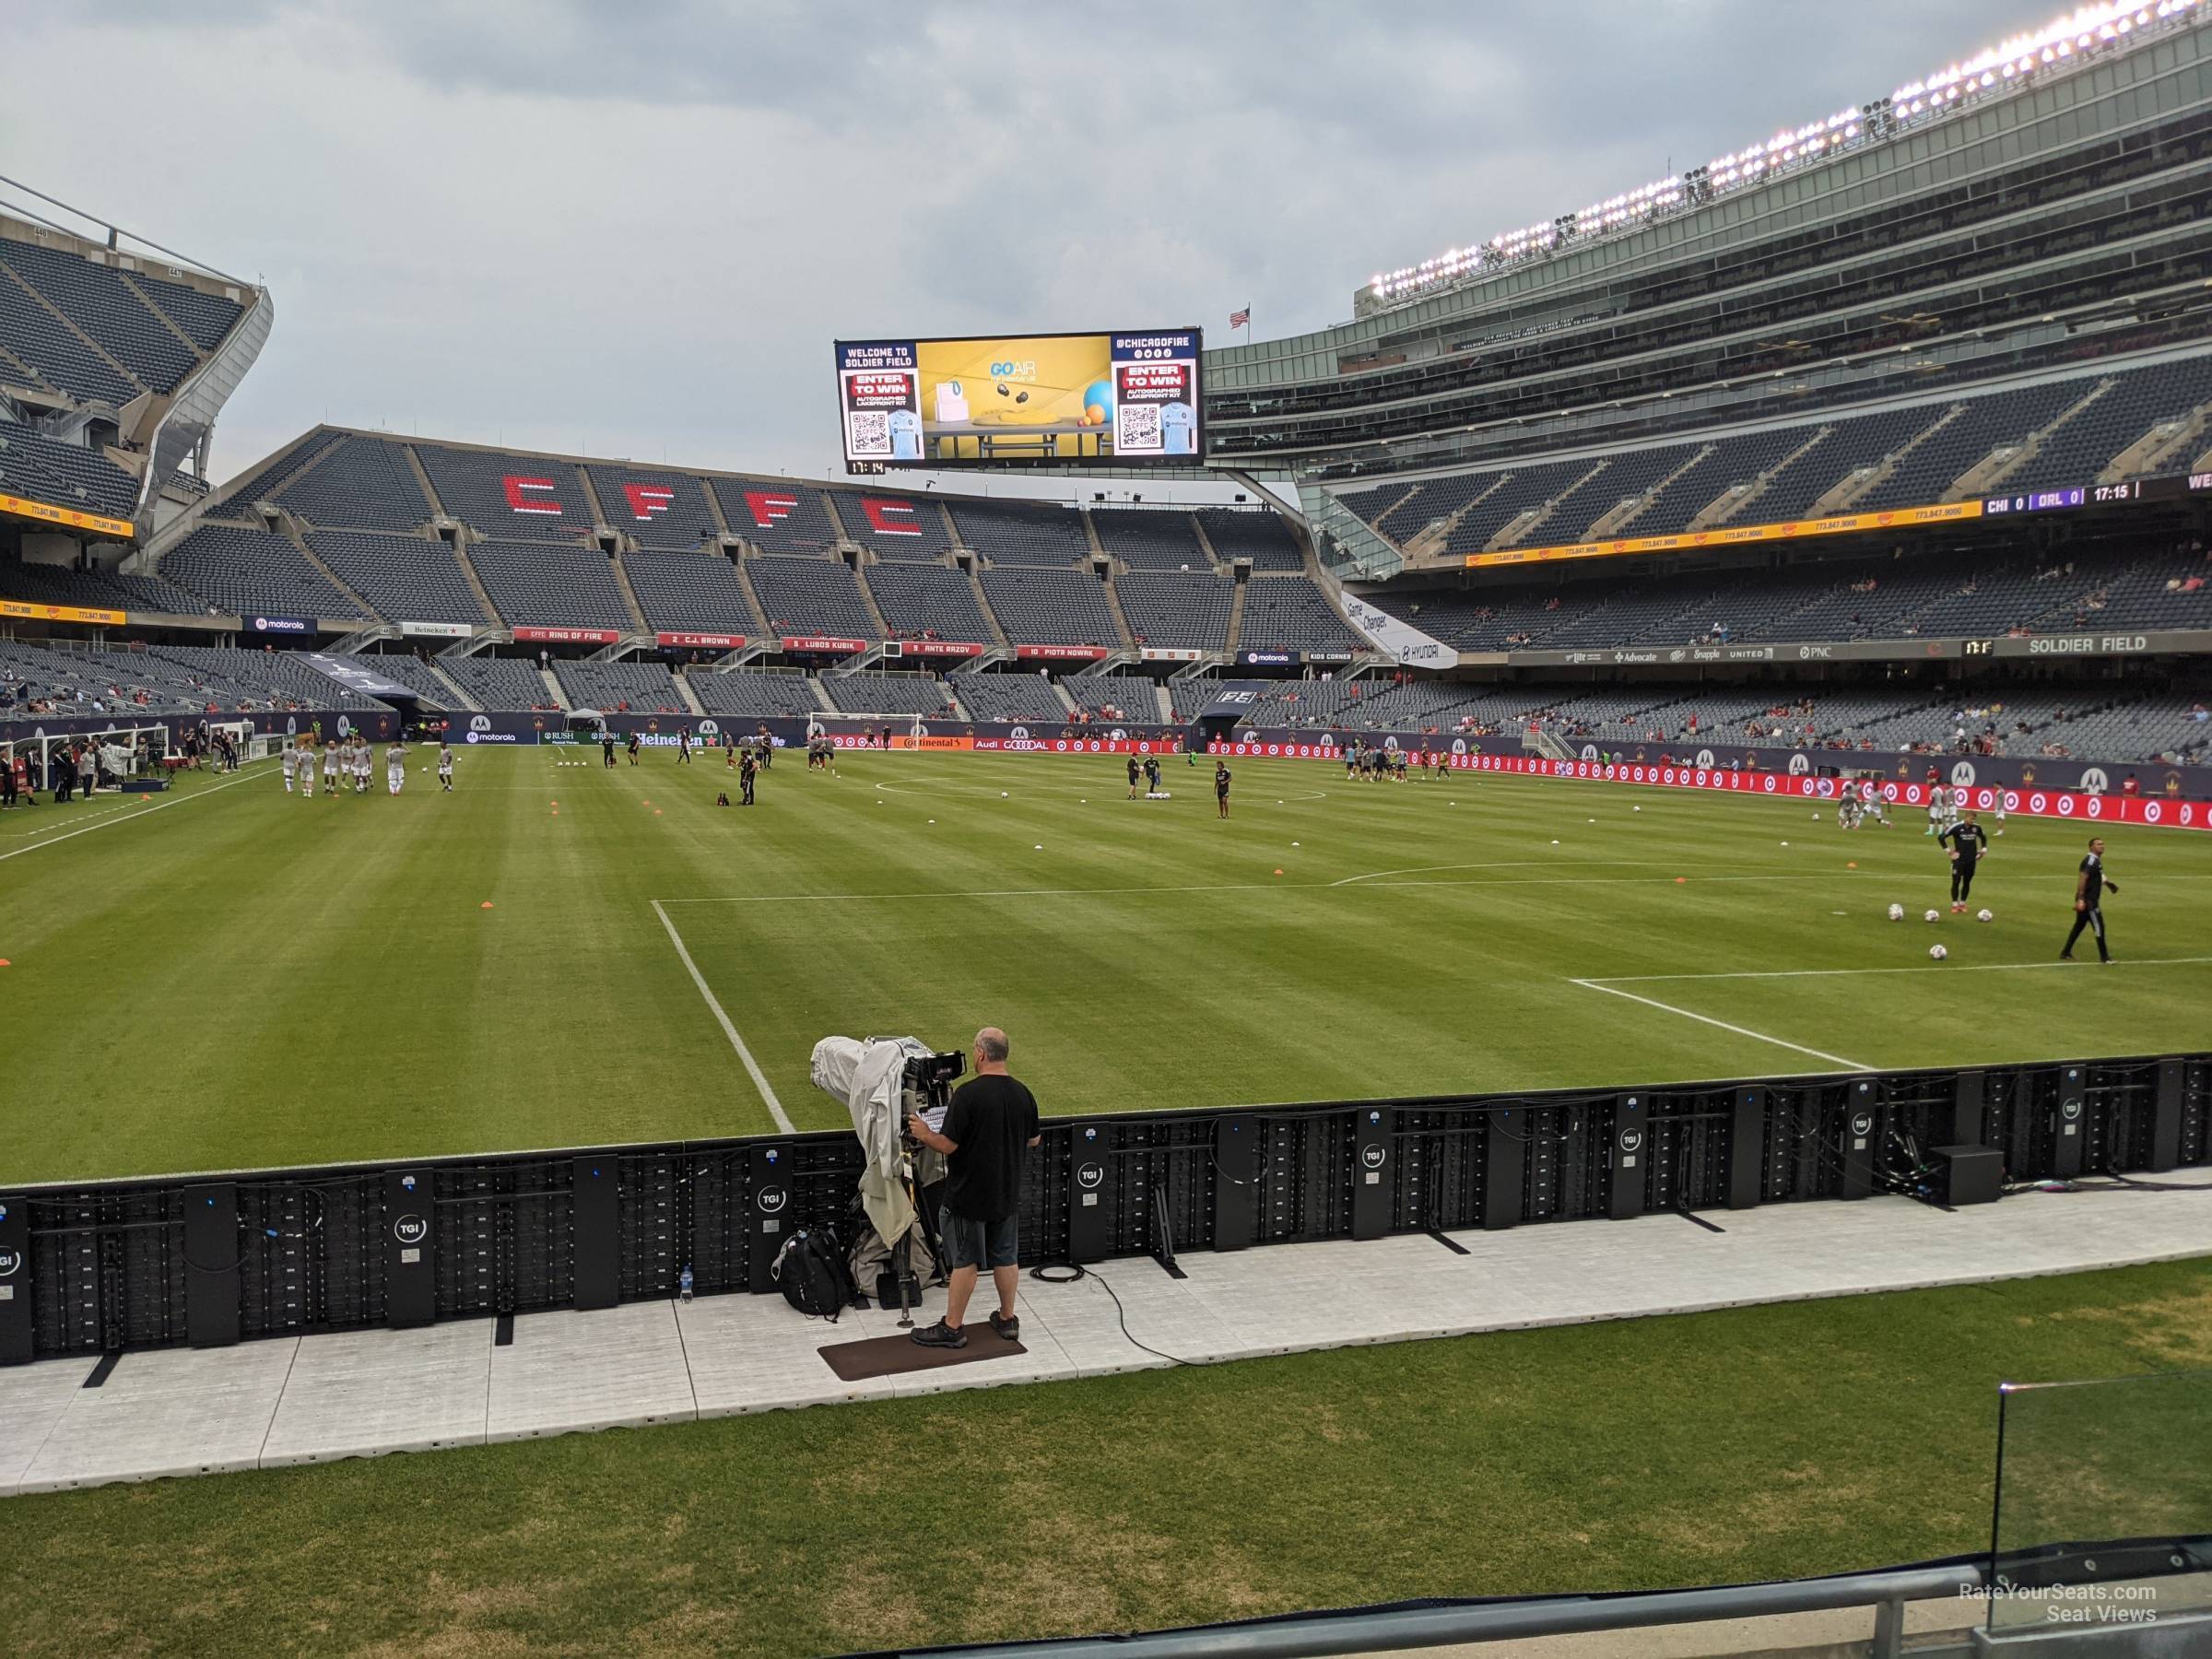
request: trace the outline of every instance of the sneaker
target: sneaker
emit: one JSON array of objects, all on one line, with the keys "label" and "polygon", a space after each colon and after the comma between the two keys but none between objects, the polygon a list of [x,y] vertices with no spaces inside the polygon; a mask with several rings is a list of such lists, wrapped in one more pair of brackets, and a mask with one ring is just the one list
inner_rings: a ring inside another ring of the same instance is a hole
[{"label": "sneaker", "polygon": [[1019,1324],[1018,1316],[1003,1316],[994,1310],[988,1316],[988,1322],[993,1331],[1002,1339],[1009,1342],[1018,1341],[1019,1335]]},{"label": "sneaker", "polygon": [[956,1349],[967,1347],[967,1337],[960,1328],[949,1326],[941,1319],[931,1326],[913,1329],[910,1334],[910,1339],[915,1344],[923,1347]]}]

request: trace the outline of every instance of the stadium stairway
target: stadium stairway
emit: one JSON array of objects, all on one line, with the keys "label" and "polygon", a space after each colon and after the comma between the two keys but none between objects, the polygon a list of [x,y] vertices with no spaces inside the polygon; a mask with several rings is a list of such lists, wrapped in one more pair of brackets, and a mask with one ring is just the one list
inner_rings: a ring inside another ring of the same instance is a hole
[{"label": "stadium stairway", "polygon": [[469,589],[487,619],[498,625],[503,621],[463,547],[463,538],[457,534],[449,545],[453,555]]},{"label": "stadium stairway", "polygon": [[572,707],[554,673],[549,668],[540,668],[535,671],[547,688],[552,704],[565,711]]},{"label": "stadium stairway", "polygon": [[968,582],[978,609],[985,623],[990,643],[1001,649],[1010,648],[1012,643],[991,606],[980,579],[981,554],[971,559],[967,571]]},{"label": "stadium stairway", "polygon": [[1108,607],[1117,629],[1122,645],[1128,649],[1135,649],[1135,635],[1129,623],[1113,582],[1110,579],[1101,583]]},{"label": "stadium stairway", "polygon": [[1225,649],[1233,654],[1240,647],[1240,641],[1250,585],[1249,581],[1234,584],[1230,615],[1225,636]]},{"label": "stadium stairway", "polygon": [[119,270],[117,274],[122,286],[137,298],[161,326],[182,346],[202,362],[208,354],[161,307],[151,293],[138,283],[129,272]]},{"label": "stadium stairway", "polygon": [[1768,490],[1776,477],[1801,460],[1830,437],[1834,428],[1822,425],[1803,443],[1759,474],[1739,491],[1729,488],[1690,519],[1685,527],[1687,533],[1695,534],[1725,523],[1747,508]]},{"label": "stadium stairway", "polygon": [[2117,382],[2112,378],[2100,379],[2087,394],[2059,413],[2056,418],[2016,444],[1998,448],[1953,481],[1938,499],[1946,502],[1977,499],[1999,492],[2005,479],[2033,461],[2050,437],[2109,394]]},{"label": "stadium stairway", "polygon": [[482,712],[482,705],[467,693],[457,679],[448,673],[433,659],[426,664],[432,677],[441,685],[448,688],[455,700],[454,706],[472,712]]},{"label": "stadium stairway", "polygon": [[1523,545],[1573,497],[1600,479],[1609,463],[1606,458],[1594,464],[1556,494],[1519,515],[1490,538],[1487,546],[1491,550],[1509,548]]},{"label": "stadium stairway", "polygon": [[2195,406],[2184,420],[2162,422],[2115,456],[2097,477],[2097,483],[2114,483],[2167,470],[2196,471],[2203,463],[2192,459],[2202,447],[2206,431],[2212,427],[2212,405]]},{"label": "stadium stairway", "polygon": [[706,717],[708,712],[689,683],[688,675],[679,669],[672,674],[678,693],[687,707],[695,714],[702,718]]},{"label": "stadium stairway", "polygon": [[5,260],[0,260],[0,280],[11,282],[55,323],[112,372],[142,394],[152,389],[112,357]]},{"label": "stadium stairway", "polygon": [[[1225,564],[1204,524],[1194,512],[1191,522],[1191,528],[1198,547],[1212,568],[1218,571],[1225,570]],[[1230,643],[1234,646],[1235,626],[1232,620]],[[1237,609],[1241,611],[1241,602]]]},{"label": "stadium stairway", "polygon": [[1869,468],[1849,474],[1815,500],[1806,516],[1815,518],[1848,512],[1852,505],[1894,476],[1904,460],[1966,414],[1966,405],[1955,402],[1937,418]]},{"label": "stadium stairway", "polygon": [[1398,545],[1408,559],[1419,559],[1442,552],[1462,522],[1491,496],[1508,486],[1516,474],[1514,468],[1498,472],[1488,485],[1448,513],[1410,535]]},{"label": "stadium stairway", "polygon": [[754,638],[764,640],[773,634],[767,622],[767,613],[759,599],[747,571],[747,557],[741,548],[728,555],[745,600],[750,610],[750,631]]},{"label": "stadium stairway", "polygon": [[316,570],[342,594],[358,608],[357,615],[363,618],[381,619],[380,613],[342,580],[309,545],[295,516],[288,512],[282,516],[283,533],[311,565]]},{"label": "stadium stairway", "polygon": [[864,606],[873,624],[877,639],[887,641],[891,638],[891,632],[866,577],[865,567],[867,561],[865,554],[854,559],[853,567],[856,588]]},{"label": "stadium stairway", "polygon": [[636,631],[650,638],[653,631],[638,600],[619,551],[610,555],[610,567],[616,587],[630,617]]},{"label": "stadium stairway", "polygon": [[1645,511],[1659,495],[1677,479],[1703,463],[1718,447],[1709,443],[1697,446],[1683,463],[1634,496],[1623,500],[1590,524],[1582,540],[1595,541],[1620,535],[1634,520]]}]

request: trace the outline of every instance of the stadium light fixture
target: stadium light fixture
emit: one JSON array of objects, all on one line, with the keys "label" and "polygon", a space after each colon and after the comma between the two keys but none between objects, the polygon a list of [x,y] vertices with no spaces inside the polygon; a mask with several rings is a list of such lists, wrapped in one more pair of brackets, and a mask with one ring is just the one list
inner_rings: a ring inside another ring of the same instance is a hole
[{"label": "stadium light fixture", "polygon": [[[1671,175],[1550,221],[1457,248],[1416,265],[1371,276],[1367,291],[1385,302],[1455,280],[1468,274],[1552,254],[1563,241],[1619,233],[1733,189],[1753,186],[1782,171],[1814,162],[1900,127],[1949,114],[1974,97],[2006,92],[2041,70],[2071,65],[2079,55],[2124,45],[2152,25],[2197,20],[2210,0],[2098,0],[1895,89],[1888,99],[1778,134],[1691,171],[1692,189],[1682,176]],[[1879,122],[1870,132],[1866,113]]]}]

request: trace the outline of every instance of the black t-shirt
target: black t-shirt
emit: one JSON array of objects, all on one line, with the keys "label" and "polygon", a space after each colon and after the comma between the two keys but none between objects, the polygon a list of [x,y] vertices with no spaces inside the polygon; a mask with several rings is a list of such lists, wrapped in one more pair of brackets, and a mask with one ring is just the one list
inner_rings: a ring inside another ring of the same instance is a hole
[{"label": "black t-shirt", "polygon": [[2104,882],[2104,873],[2100,855],[2094,853],[2086,853],[2079,866],[2083,876],[2081,898],[2088,906],[2094,908],[2100,904]]},{"label": "black t-shirt", "polygon": [[1134,758],[1130,758],[1126,764],[1126,773],[1129,783],[1133,784],[1137,781],[1139,771],[1139,762]]},{"label": "black t-shirt", "polygon": [[1217,771],[1215,783],[1218,795],[1226,796],[1230,792],[1231,773],[1224,767]]},{"label": "black t-shirt", "polygon": [[1008,1076],[994,1074],[974,1077],[954,1091],[941,1133],[957,1147],[947,1158],[947,1179],[942,1202],[953,1214],[971,1220],[997,1221],[1018,1210],[1028,1143],[1039,1134],[1039,1112],[1029,1089]]},{"label": "black t-shirt", "polygon": [[1988,836],[1978,822],[1963,822],[1947,831],[1944,838],[1951,841],[1961,863],[1974,863],[1986,849]]}]

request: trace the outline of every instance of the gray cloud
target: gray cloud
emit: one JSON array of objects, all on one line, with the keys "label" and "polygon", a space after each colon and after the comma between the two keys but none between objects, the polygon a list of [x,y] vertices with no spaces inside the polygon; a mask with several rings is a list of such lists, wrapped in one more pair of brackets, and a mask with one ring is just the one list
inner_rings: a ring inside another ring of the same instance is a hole
[{"label": "gray cloud", "polygon": [[1222,339],[1229,310],[1251,302],[1264,338],[1339,321],[1367,274],[1561,212],[1882,92],[2054,10],[2052,0],[1866,0],[1845,18],[1803,0],[1685,0],[1639,6],[1498,0],[1347,6],[1321,0],[1104,8],[588,0],[377,6],[216,0],[189,13],[146,0],[123,7],[44,9],[9,29],[16,84],[63,84],[95,64],[111,84],[198,88],[156,143],[135,123],[87,133],[0,106],[7,170],[207,261],[267,281],[279,307],[277,333],[225,418],[218,471],[232,473],[318,418],[681,462],[821,471],[835,456],[829,342],[837,335],[1201,323]]}]

